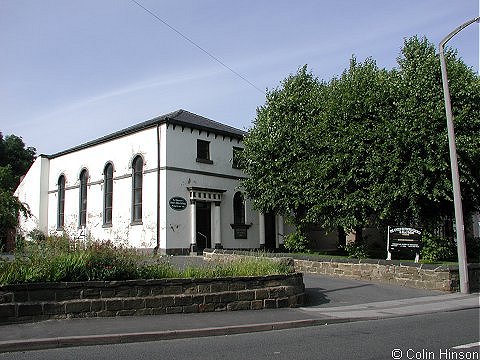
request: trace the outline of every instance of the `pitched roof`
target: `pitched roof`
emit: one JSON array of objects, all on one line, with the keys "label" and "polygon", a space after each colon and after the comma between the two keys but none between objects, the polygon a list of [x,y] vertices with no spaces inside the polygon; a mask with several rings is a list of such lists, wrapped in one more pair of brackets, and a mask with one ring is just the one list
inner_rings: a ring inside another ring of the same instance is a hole
[{"label": "pitched roof", "polygon": [[241,139],[246,135],[246,132],[236,128],[220,123],[182,109],[173,112],[159,116],[141,123],[129,127],[124,129],[74,147],[48,156],[49,159],[57,157],[93,146],[144,130],[164,123],[183,126],[195,129],[209,131],[216,134]]}]

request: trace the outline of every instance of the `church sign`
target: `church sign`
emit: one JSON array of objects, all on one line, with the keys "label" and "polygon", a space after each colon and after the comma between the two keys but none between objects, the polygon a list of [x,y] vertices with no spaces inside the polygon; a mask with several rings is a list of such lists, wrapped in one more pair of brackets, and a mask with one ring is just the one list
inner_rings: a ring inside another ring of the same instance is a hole
[{"label": "church sign", "polygon": [[416,256],[415,261],[418,262],[419,254],[421,248],[421,244],[422,228],[416,228],[400,226],[388,226],[387,243],[387,248],[388,256],[387,260],[391,259],[391,252],[408,251],[415,252]]},{"label": "church sign", "polygon": [[169,206],[174,210],[180,211],[185,209],[187,206],[187,201],[185,198],[176,196],[178,197],[172,197],[169,201]]}]

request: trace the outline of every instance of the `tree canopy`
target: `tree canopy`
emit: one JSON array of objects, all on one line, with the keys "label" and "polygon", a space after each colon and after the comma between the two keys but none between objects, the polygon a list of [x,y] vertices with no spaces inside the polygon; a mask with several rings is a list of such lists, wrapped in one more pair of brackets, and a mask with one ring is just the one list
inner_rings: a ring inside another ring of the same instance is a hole
[{"label": "tree canopy", "polygon": [[13,135],[8,135],[4,138],[0,131],[0,250],[2,246],[3,239],[10,230],[15,228],[18,224],[18,218],[20,213],[27,215],[29,210],[12,194],[20,181],[20,177],[26,173],[35,159],[36,148],[26,147],[23,141],[20,137]]},{"label": "tree canopy", "polygon": [[[243,164],[249,179],[243,180],[243,186],[257,209],[266,212],[271,210],[284,215],[301,230],[304,224],[316,223],[327,229],[344,228],[348,230],[358,227],[392,223],[415,224],[434,227],[442,217],[453,214],[453,201],[444,104],[439,59],[434,46],[425,39],[413,38],[406,39],[395,70],[379,69],[374,60],[370,58],[361,63],[352,57],[349,67],[341,75],[327,82],[319,80],[304,66],[281,82],[279,87],[268,92],[265,104],[257,109],[256,119],[244,142]],[[480,146],[480,78],[450,49],[446,54],[449,79],[455,123],[464,209],[467,213],[478,209],[480,201]]]},{"label": "tree canopy", "polygon": [[0,167],[10,166],[15,182],[14,186],[18,185],[21,176],[25,174],[35,159],[36,149],[32,147],[26,147],[21,137],[14,135],[8,135],[4,138],[2,133],[0,131]]}]

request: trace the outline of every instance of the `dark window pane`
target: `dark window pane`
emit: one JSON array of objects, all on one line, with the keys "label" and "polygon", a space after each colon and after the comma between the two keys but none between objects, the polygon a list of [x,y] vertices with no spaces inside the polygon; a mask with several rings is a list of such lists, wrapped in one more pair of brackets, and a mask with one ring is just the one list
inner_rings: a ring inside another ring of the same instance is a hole
[{"label": "dark window pane", "polygon": [[112,179],[108,179],[107,177],[105,184],[105,192],[107,193],[111,193],[112,191],[113,186],[113,182]]},{"label": "dark window pane", "polygon": [[58,200],[57,221],[57,227],[59,228],[63,228],[64,224],[64,211],[65,203],[64,205],[65,199],[65,178],[62,174],[59,179],[58,182]]},{"label": "dark window pane", "polygon": [[234,196],[233,202],[234,208],[234,223],[237,224],[245,224],[245,207],[244,198],[241,192],[237,192]]},{"label": "dark window pane", "polygon": [[132,221],[141,221],[142,217],[142,198],[143,176],[143,159],[138,155],[134,160],[132,166],[133,170],[132,185]]},{"label": "dark window pane", "polygon": [[134,220],[136,221],[140,221],[142,217],[142,209],[141,204],[134,206]]},{"label": "dark window pane", "polygon": [[207,141],[201,140],[197,140],[197,158],[200,159],[206,160],[210,160],[209,151],[209,144],[211,144]]},{"label": "dark window pane", "polygon": [[88,175],[87,170],[83,170],[80,175],[80,185],[79,218],[79,226],[85,226],[86,224],[87,201],[87,185]]},{"label": "dark window pane", "polygon": [[142,202],[142,193],[141,189],[135,189],[134,192],[134,205],[141,204]]},{"label": "dark window pane", "polygon": [[136,173],[135,173],[134,177],[134,181],[135,185],[134,188],[141,188],[142,186],[142,173],[140,172]]},{"label": "dark window pane", "polygon": [[110,163],[105,166],[104,172],[104,224],[111,224],[112,220],[112,214],[113,192],[113,165]]},{"label": "dark window pane", "polygon": [[112,221],[112,209],[110,208],[106,208],[105,211],[105,224],[110,224]]}]

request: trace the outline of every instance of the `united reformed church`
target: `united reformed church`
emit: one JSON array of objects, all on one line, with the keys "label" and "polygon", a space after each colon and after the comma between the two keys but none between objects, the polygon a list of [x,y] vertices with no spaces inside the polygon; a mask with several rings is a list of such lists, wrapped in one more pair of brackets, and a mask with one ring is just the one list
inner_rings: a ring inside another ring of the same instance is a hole
[{"label": "united reformed church", "polygon": [[245,132],[184,110],[178,110],[55,154],[38,156],[14,194],[29,207],[32,217],[21,219],[20,228],[26,235],[35,228],[49,234],[65,233],[72,238],[85,236],[94,240],[108,240],[136,248],[155,249],[160,253],[183,254],[200,251],[207,247],[239,249],[265,248],[274,250],[283,244],[284,220],[280,215],[256,213],[242,192],[239,181],[245,176],[238,165],[238,154],[243,148],[242,142]]}]

